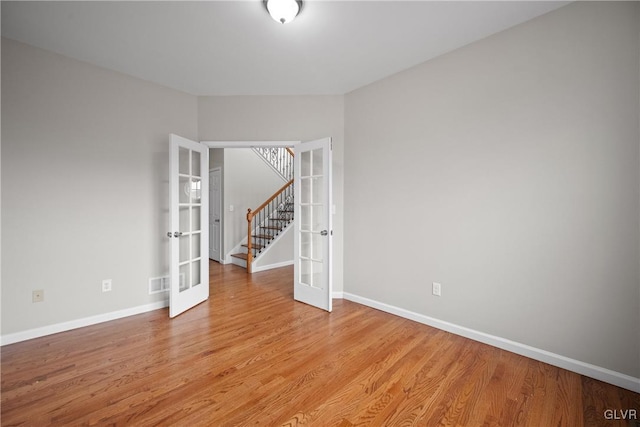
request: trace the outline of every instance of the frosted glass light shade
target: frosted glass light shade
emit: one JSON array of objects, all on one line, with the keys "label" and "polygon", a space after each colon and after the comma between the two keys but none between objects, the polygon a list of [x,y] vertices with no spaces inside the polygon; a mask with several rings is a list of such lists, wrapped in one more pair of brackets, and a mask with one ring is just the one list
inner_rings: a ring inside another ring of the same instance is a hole
[{"label": "frosted glass light shade", "polygon": [[274,20],[283,24],[287,23],[291,21],[296,17],[300,10],[301,1],[291,0],[266,0],[266,7],[269,13]]}]

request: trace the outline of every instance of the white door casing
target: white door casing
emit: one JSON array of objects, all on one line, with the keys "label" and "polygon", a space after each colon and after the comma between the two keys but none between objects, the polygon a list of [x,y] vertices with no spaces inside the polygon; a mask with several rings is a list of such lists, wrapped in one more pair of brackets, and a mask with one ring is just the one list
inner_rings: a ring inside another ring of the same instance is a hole
[{"label": "white door casing", "polygon": [[171,134],[170,139],[170,230],[167,235],[170,239],[170,317],[174,317],[209,298],[209,284],[208,243],[209,237],[208,198],[209,194],[208,185],[209,150],[205,145]]},{"label": "white door casing", "polygon": [[332,171],[331,138],[301,143],[295,146],[294,167],[294,222],[295,226],[294,243],[294,299],[330,312],[332,308],[332,221],[331,213],[332,199]]}]

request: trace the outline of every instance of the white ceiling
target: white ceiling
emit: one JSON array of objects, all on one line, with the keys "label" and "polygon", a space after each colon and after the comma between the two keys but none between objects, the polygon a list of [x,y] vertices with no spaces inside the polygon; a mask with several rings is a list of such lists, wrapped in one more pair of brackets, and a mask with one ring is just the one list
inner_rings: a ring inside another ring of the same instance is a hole
[{"label": "white ceiling", "polygon": [[525,1],[306,1],[300,16],[290,24],[282,25],[270,19],[260,0],[242,1],[175,1],[102,2],[86,1],[2,2],[2,36],[196,95],[250,95],[343,94],[370,83],[560,7],[569,2]]}]

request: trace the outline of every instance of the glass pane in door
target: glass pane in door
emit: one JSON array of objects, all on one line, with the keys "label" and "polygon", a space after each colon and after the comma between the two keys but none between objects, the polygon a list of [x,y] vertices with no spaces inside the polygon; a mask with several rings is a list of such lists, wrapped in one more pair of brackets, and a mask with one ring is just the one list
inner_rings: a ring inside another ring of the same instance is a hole
[{"label": "glass pane in door", "polygon": [[312,168],[311,166],[313,176],[323,176],[323,149],[317,149],[312,151],[311,150],[312,160]]},{"label": "glass pane in door", "polygon": [[179,279],[179,291],[182,292],[186,291],[189,287],[188,285],[190,282],[190,263],[184,263],[186,264],[181,264],[180,267],[179,272],[180,270]]},{"label": "glass pane in door", "polygon": [[194,176],[201,176],[200,165],[200,153],[196,151],[191,151],[192,155],[192,161],[191,166],[192,170],[191,175]]},{"label": "glass pane in door", "polygon": [[300,170],[301,174],[301,177],[307,177],[311,175],[311,151],[309,151],[301,153],[301,166]]},{"label": "glass pane in door", "polygon": [[179,220],[180,232],[178,249],[179,253],[178,257],[180,264],[180,293],[200,284],[201,280],[201,221],[202,181],[201,153],[181,147],[179,151]]},{"label": "glass pane in door", "polygon": [[194,260],[192,264],[192,270],[190,286],[191,287],[199,286],[201,284],[200,271],[200,260]]},{"label": "glass pane in door", "polygon": [[180,263],[188,263],[190,260],[190,235],[186,234],[188,235],[183,235],[179,237],[179,259]]},{"label": "glass pane in door", "polygon": [[189,175],[190,173],[190,160],[189,156],[190,154],[190,150],[186,148],[182,147],[179,147],[179,172],[180,174]]}]

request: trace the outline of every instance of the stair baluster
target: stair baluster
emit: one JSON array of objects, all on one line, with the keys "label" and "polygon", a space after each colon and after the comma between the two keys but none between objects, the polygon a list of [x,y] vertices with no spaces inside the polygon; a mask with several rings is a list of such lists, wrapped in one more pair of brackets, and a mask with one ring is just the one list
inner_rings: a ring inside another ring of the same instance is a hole
[{"label": "stair baluster", "polygon": [[261,147],[254,147],[253,149],[275,172],[279,174],[284,181],[290,181],[293,177],[293,151],[287,147],[275,147],[271,148]]}]

